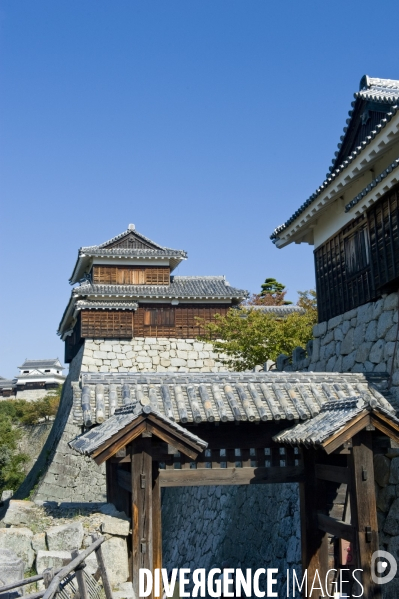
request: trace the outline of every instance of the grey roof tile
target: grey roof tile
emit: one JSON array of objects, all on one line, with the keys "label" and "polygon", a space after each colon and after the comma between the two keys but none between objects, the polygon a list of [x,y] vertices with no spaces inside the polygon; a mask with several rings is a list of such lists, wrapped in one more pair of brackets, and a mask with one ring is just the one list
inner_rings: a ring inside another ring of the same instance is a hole
[{"label": "grey roof tile", "polygon": [[[375,403],[394,414],[394,409],[383,394],[384,380],[382,376],[368,376],[358,373],[284,373],[271,371],[258,373],[180,373],[82,373],[80,382],[72,383],[74,400],[73,416],[76,423],[83,424],[82,389],[85,388],[85,397],[90,396],[90,422],[96,422],[96,393],[101,393],[104,398],[106,417],[116,408],[127,404],[144,401],[150,404],[164,416],[181,424],[193,423],[244,420],[256,422],[269,420],[306,421],[316,416],[324,405],[332,399],[337,405],[353,397],[369,403]],[[110,392],[112,397],[112,409],[110,403]]]},{"label": "grey roof tile", "polygon": [[372,182],[367,185],[362,191],[345,206],[345,212],[348,212],[366,196],[385,178],[399,166],[399,157],[388,166],[384,171],[374,178]]},{"label": "grey roof tile", "polygon": [[273,438],[277,442],[294,445],[319,446],[342,429],[354,418],[363,412],[372,411],[380,412],[390,419],[395,425],[399,425],[399,421],[394,414],[391,409],[388,409],[375,398],[354,397],[339,402],[333,401],[328,401],[321,409],[320,413],[312,419],[303,423],[300,423],[289,429],[284,430]]},{"label": "grey roof tile", "polygon": [[70,447],[82,454],[86,455],[90,455],[106,441],[110,439],[117,433],[122,430],[141,416],[151,414],[162,422],[166,423],[177,432],[204,449],[207,447],[207,443],[180,425],[164,416],[163,414],[150,405],[127,405],[120,408],[107,420],[99,426],[78,437],[69,443]]},{"label": "grey roof tile", "polygon": [[59,368],[64,369],[61,364],[58,358],[53,359],[25,360],[23,364],[17,368],[26,369],[31,369],[40,368],[38,369],[47,368]]},{"label": "grey roof tile", "polygon": [[173,298],[232,298],[243,299],[248,296],[248,291],[231,287],[223,276],[196,277],[194,276],[172,276],[170,285],[97,285],[89,283],[84,283],[74,289],[73,294],[77,296],[89,296],[102,295],[117,296],[128,295],[134,298],[162,297]]},{"label": "grey roof tile", "polygon": [[75,306],[76,309],[79,310],[85,309],[86,310],[109,309],[116,310],[137,310],[138,306],[137,302],[121,301],[99,301],[81,300],[77,300]]}]

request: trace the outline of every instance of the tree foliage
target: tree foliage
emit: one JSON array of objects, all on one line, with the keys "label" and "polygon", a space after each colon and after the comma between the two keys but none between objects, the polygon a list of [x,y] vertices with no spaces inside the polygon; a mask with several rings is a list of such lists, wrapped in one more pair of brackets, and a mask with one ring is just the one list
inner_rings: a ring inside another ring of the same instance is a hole
[{"label": "tree foliage", "polygon": [[282,353],[290,355],[295,347],[300,346],[304,347],[312,337],[312,329],[317,320],[317,314],[314,303],[315,293],[307,291],[300,293],[300,302],[305,309],[304,313],[295,312],[283,317],[247,307],[245,310],[235,309],[230,309],[224,317],[217,314],[213,323],[201,323],[206,332],[200,339],[212,343],[215,351],[222,354],[221,361],[225,363],[228,367],[238,371],[248,370],[264,363],[268,360],[276,360],[278,355]]},{"label": "tree foliage", "polygon": [[245,304],[250,305],[267,305],[271,306],[284,305],[288,305],[292,303],[291,301],[285,300],[285,298],[287,291],[284,285],[273,278],[266,278],[264,283],[261,286],[262,291],[258,294],[252,294]]},{"label": "tree foliage", "polygon": [[30,457],[19,450],[19,442],[23,433],[20,425],[32,425],[44,420],[48,420],[51,416],[55,416],[57,411],[62,391],[61,385],[59,388],[49,391],[44,398],[31,402],[20,399],[0,400],[0,491],[7,489],[11,489],[16,490],[22,482],[25,476],[23,467]]}]

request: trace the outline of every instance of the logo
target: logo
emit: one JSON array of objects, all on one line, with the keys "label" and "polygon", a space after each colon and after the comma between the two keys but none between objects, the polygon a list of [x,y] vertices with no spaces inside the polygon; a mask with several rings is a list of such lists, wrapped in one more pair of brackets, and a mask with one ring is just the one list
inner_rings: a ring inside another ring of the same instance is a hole
[{"label": "logo", "polygon": [[393,555],[388,552],[381,550],[375,551],[372,556],[371,567],[371,575],[373,582],[380,585],[389,583],[395,576],[397,571],[397,562]]}]

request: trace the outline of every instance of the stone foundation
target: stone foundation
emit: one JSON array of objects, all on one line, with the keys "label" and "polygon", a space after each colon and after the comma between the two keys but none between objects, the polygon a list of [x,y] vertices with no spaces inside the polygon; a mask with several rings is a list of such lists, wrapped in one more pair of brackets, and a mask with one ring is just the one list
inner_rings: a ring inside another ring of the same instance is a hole
[{"label": "stone foundation", "polygon": [[219,355],[213,352],[213,345],[193,339],[163,338],[135,338],[131,340],[109,339],[86,339],[84,343],[84,350],[81,371],[86,372],[154,372],[176,371],[191,372],[213,372],[226,371],[227,367],[219,361]]}]

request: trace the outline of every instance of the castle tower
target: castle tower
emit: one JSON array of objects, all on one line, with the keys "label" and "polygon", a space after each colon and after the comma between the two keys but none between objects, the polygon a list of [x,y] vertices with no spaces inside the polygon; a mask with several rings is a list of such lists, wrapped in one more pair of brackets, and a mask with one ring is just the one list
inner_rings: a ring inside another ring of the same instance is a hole
[{"label": "castle tower", "polygon": [[129,225],[127,230],[100,245],[80,248],[70,281],[74,287],[60,323],[58,333],[65,342],[65,360],[70,366],[59,410],[50,435],[34,467],[17,493],[16,497],[26,497],[34,487],[36,499],[62,501],[105,501],[105,475],[102,467],[98,467],[88,458],[76,455],[68,446],[68,442],[82,432],[80,415],[74,415],[73,386],[76,390],[81,373],[176,372],[212,372],[227,371],[212,350],[212,345],[196,340],[202,331],[199,319],[206,322],[214,320],[216,314],[225,315],[228,309],[239,304],[247,295],[246,291],[232,287],[223,276],[174,276],[173,272],[182,260],[187,259],[187,252],[159,245],[136,231],[134,225]]}]

